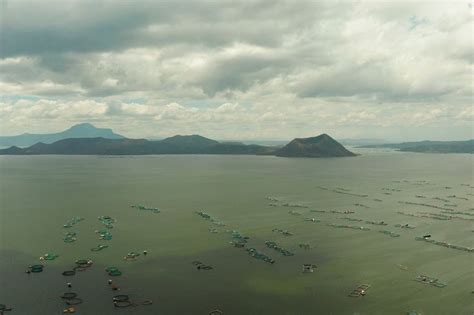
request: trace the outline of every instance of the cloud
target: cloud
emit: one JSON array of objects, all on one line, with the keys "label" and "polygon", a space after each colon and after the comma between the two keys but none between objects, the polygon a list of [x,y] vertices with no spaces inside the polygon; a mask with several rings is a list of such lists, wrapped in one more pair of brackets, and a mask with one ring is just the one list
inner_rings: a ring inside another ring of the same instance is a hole
[{"label": "cloud", "polygon": [[[79,122],[89,121],[104,127],[111,127],[128,136],[137,138],[148,137],[165,137],[177,134],[200,134],[219,139],[289,139],[295,137],[310,136],[327,131],[339,138],[350,138],[359,128],[370,128],[376,134],[384,132],[394,137],[406,129],[427,127],[432,128],[456,120],[459,129],[471,128],[472,106],[445,105],[440,108],[434,108],[429,104],[407,104],[391,103],[382,108],[375,105],[369,106],[339,99],[337,107],[325,102],[310,102],[296,106],[287,106],[283,103],[246,106],[238,103],[225,103],[210,107],[185,106],[179,103],[153,104],[127,103],[112,101],[106,102],[94,100],[80,101],[56,101],[40,100],[22,100],[0,103],[0,124],[2,131],[11,134],[24,132],[24,126],[29,126],[29,132],[57,131]],[[431,131],[418,134],[426,137],[433,133]],[[438,130],[440,137],[444,130]]]},{"label": "cloud", "polygon": [[[147,135],[180,132],[178,128],[208,131],[231,138],[310,135],[330,129],[341,134],[368,134],[382,131],[394,136],[397,124],[409,129],[407,122],[419,133],[418,127],[456,125],[452,135],[471,134],[472,130],[462,122],[473,118],[467,112],[472,102],[472,78],[474,47],[472,43],[473,12],[466,3],[442,1],[326,1],[254,0],[241,2],[229,1],[142,1],[136,2],[94,1],[56,1],[40,2],[3,0],[1,4],[0,91],[3,100],[2,110],[9,118],[0,117],[0,122],[18,130],[7,119],[45,128],[44,120],[72,121],[87,120],[109,123],[134,135],[141,129]],[[147,127],[147,123],[158,123],[167,130]]]}]

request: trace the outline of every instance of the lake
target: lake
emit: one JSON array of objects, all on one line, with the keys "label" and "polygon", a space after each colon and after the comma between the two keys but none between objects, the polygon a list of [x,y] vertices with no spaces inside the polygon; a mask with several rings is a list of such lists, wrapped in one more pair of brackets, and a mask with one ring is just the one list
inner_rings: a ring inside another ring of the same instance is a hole
[{"label": "lake", "polygon": [[[0,302],[13,308],[12,314],[61,314],[66,305],[60,296],[68,291],[67,282],[83,301],[77,308],[76,314],[207,314],[216,308],[227,314],[405,314],[412,309],[424,314],[474,314],[474,253],[414,239],[429,234],[434,241],[470,248],[474,246],[474,207],[473,156],[465,154],[423,154],[368,150],[358,157],[329,159],[281,158],[270,156],[230,156],[186,155],[104,157],[90,156],[0,156]],[[118,268],[124,273],[112,280],[135,303],[153,299],[153,304],[116,309],[111,300],[116,293],[106,281],[111,278],[104,269],[110,265]],[[248,237],[246,248],[254,248],[275,260],[274,265],[251,256],[244,249],[232,246],[232,229]],[[116,220],[111,230],[112,240],[101,240],[95,231],[105,229],[98,216],[110,216]],[[70,277],[61,275],[82,258],[94,260],[93,266]],[[45,266],[42,273],[24,273],[28,266],[40,263],[39,257],[46,253],[58,253],[58,259],[40,262]],[[434,277],[448,286],[442,288],[414,280],[419,274]],[[360,284],[371,285],[364,296],[347,296]],[[272,241],[295,255],[287,256],[265,245],[265,241]],[[122,258],[130,252],[149,252],[130,262]],[[65,243],[63,239],[66,232],[76,232],[76,242]],[[131,208],[138,204],[160,209],[159,213]],[[76,216],[85,219],[67,229],[62,226]],[[193,260],[212,266],[213,270],[197,270]],[[315,264],[314,273],[302,273],[302,264]],[[198,216],[197,211],[208,213],[215,221]],[[99,244],[110,246],[100,251],[90,251]],[[308,244],[310,248],[301,248],[299,244]],[[396,227],[406,224],[413,228]]]}]

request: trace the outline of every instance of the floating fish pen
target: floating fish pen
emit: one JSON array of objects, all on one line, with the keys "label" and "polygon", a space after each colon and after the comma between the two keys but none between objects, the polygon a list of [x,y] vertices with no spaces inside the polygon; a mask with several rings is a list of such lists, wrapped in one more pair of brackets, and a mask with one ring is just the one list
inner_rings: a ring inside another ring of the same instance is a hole
[{"label": "floating fish pen", "polygon": [[408,224],[397,224],[393,226],[401,228],[414,229],[415,227],[416,226],[412,226]]},{"label": "floating fish pen", "polygon": [[311,248],[310,244],[305,243],[301,243],[297,246],[299,246],[299,248],[307,250],[311,249]]},{"label": "floating fish pen", "polygon": [[272,229],[272,233],[273,232],[279,233],[285,236],[292,236],[293,234],[287,230],[280,229],[274,228],[276,229]]},{"label": "floating fish pen", "polygon": [[323,190],[330,191],[330,189],[322,186],[317,186],[316,188]]},{"label": "floating fish pen", "polygon": [[276,242],[272,241],[265,241],[265,244],[268,248],[276,250],[278,252],[284,256],[292,256],[295,254],[291,252],[278,245]]},{"label": "floating fish pen", "polygon": [[67,243],[72,243],[76,241],[77,240],[76,237],[77,233],[73,232],[69,232],[67,233],[66,233],[63,239],[64,242]]},{"label": "floating fish pen", "polygon": [[431,199],[436,200],[437,200],[445,202],[449,202],[449,200],[442,198],[438,197],[434,197]]},{"label": "floating fish pen", "polygon": [[301,213],[291,210],[287,212],[291,215],[297,215],[297,216],[301,215]]},{"label": "floating fish pen", "polygon": [[310,210],[310,212],[324,213],[341,214],[354,214],[355,212],[356,211],[347,210],[343,211],[331,210],[332,211],[324,210],[316,210],[312,209],[314,210]]},{"label": "floating fish pen", "polygon": [[99,216],[98,219],[106,228],[111,229],[113,228],[113,224],[116,223],[116,220],[113,218],[109,216]]},{"label": "floating fish pen", "polygon": [[315,188],[317,188],[323,190],[330,191],[336,193],[349,195],[359,197],[368,197],[368,195],[366,194],[360,194],[348,192],[347,190],[333,189],[326,188],[326,187],[319,186]]},{"label": "floating fish pen", "polygon": [[450,218],[455,219],[467,221],[474,221],[474,218],[467,218],[456,216],[450,216]]},{"label": "floating fish pen", "polygon": [[369,288],[370,288],[370,285],[368,284],[361,284],[351,291],[348,296],[351,297],[357,298],[358,297],[364,296]]},{"label": "floating fish pen", "polygon": [[357,203],[355,203],[354,206],[365,208],[367,208],[367,209],[371,207],[368,206],[363,204]]},{"label": "floating fish pen", "polygon": [[[43,271],[44,267],[42,264],[36,264],[28,266],[27,273],[39,273]],[[1,311],[0,313],[1,315]]]},{"label": "floating fish pen", "polygon": [[379,232],[390,236],[393,237],[398,237],[401,235],[390,231],[384,230],[380,230]]},{"label": "floating fish pen", "polygon": [[422,241],[436,245],[458,250],[472,253],[474,252],[474,248],[464,247],[466,246],[455,245],[445,242],[438,241],[424,237],[415,237],[415,240]]},{"label": "floating fish pen", "polygon": [[408,266],[406,266],[401,264],[397,264],[397,267],[402,270],[407,271],[409,270]]},{"label": "floating fish pen", "polygon": [[59,257],[59,255],[54,253],[46,253],[38,259],[43,260],[51,261],[54,260]]},{"label": "floating fish pen", "polygon": [[247,248],[246,250],[250,256],[251,256],[256,259],[261,260],[268,263],[273,264],[275,263],[275,260],[271,258],[263,253],[254,248]]},{"label": "floating fish pen", "polygon": [[310,207],[303,205],[299,204],[287,203],[283,203],[285,204],[281,204],[281,206],[286,207],[302,208],[308,208]]},{"label": "floating fish pen", "polygon": [[459,214],[469,216],[474,216],[474,213],[465,212],[459,211],[442,211],[440,212],[454,214]]},{"label": "floating fish pen", "polygon": [[116,267],[110,266],[112,267],[108,267],[104,270],[108,273],[109,276],[113,276],[114,277],[122,275],[122,272]]},{"label": "floating fish pen", "polygon": [[95,232],[100,236],[98,237],[102,240],[112,240],[112,235],[109,231],[103,230],[99,230]]},{"label": "floating fish pen", "polygon": [[70,228],[74,226],[76,224],[84,220],[84,218],[79,217],[75,217],[65,223],[63,226],[65,228]]},{"label": "floating fish pen", "polygon": [[231,237],[235,240],[240,240],[238,241],[242,242],[246,243],[249,238],[248,236],[245,236],[238,231],[234,230],[230,231],[227,232],[231,233]]},{"label": "floating fish pen", "polygon": [[192,264],[195,265],[198,270],[212,270],[213,268],[212,266],[204,264],[204,263],[197,261],[193,261]]},{"label": "floating fish pen", "polygon": [[399,203],[404,204],[410,205],[421,206],[433,208],[443,210],[450,210],[450,209],[434,205],[427,204],[423,203],[419,203],[403,201],[399,201]]},{"label": "floating fish pen", "polygon": [[303,264],[302,268],[302,272],[305,273],[313,273],[315,268],[317,268],[317,266],[313,264]]},{"label": "floating fish pen", "polygon": [[234,230],[227,230],[226,232],[231,234],[232,239],[230,242],[231,245],[237,248],[243,248],[247,244],[247,240],[250,238],[247,236],[245,236],[238,231]]},{"label": "floating fish pen", "polygon": [[318,219],[312,218],[305,218],[304,221],[312,222],[316,223],[317,222],[322,222]]},{"label": "floating fish pen", "polygon": [[385,226],[389,225],[383,221],[378,221],[380,222],[374,221],[365,221],[365,223],[373,225]]},{"label": "floating fish pen", "polygon": [[403,191],[402,190],[393,188],[388,188],[384,187],[380,190],[386,191],[399,192]]},{"label": "floating fish pen", "polygon": [[206,213],[201,211],[197,211],[196,214],[203,218],[212,222],[212,224],[219,226],[225,226],[225,224],[212,217],[212,216]]},{"label": "floating fish pen", "polygon": [[91,247],[91,251],[95,252],[102,251],[104,249],[108,248],[108,245],[97,245],[96,247],[92,248]]},{"label": "floating fish pen", "polygon": [[448,220],[452,218],[452,216],[451,215],[447,215],[439,213],[423,212],[417,212],[422,215],[426,215],[436,219],[444,220]]},{"label": "floating fish pen", "polygon": [[452,196],[447,196],[447,198],[452,198],[464,200],[468,201],[469,199],[464,197],[460,197],[455,195],[450,195]]},{"label": "floating fish pen", "polygon": [[434,286],[439,288],[443,288],[447,286],[447,284],[440,282],[438,279],[424,275],[418,275],[414,280],[421,283]]},{"label": "floating fish pen", "polygon": [[127,253],[127,254],[128,255],[124,256],[124,260],[129,261],[133,261],[137,259],[140,255],[140,253],[132,251],[132,252]]},{"label": "floating fish pen", "polygon": [[329,223],[326,225],[336,228],[344,228],[353,229],[357,230],[370,231],[370,229],[362,226],[345,225],[341,225],[333,223]]},{"label": "floating fish pen", "polygon": [[211,220],[212,224],[218,226],[226,226],[226,224],[222,222],[212,219]]},{"label": "floating fish pen", "polygon": [[208,214],[204,212],[200,211],[199,211],[195,213],[205,219],[210,220],[211,218],[212,217]]},{"label": "floating fish pen", "polygon": [[415,214],[398,211],[397,213],[403,215],[413,217],[422,218],[426,218],[440,220],[451,220],[451,217],[445,216],[441,216],[433,214],[429,215],[421,214]]},{"label": "floating fish pen", "polygon": [[150,211],[154,213],[160,213],[161,211],[160,212],[159,208],[149,207],[142,205],[133,205],[130,207],[145,211]]},{"label": "floating fish pen", "polygon": [[238,248],[242,248],[245,247],[245,246],[247,242],[246,240],[236,239],[230,242],[230,245],[231,243],[234,247]]},{"label": "floating fish pen", "polygon": [[345,217],[341,217],[340,219],[350,221],[358,222],[362,222],[365,220],[356,218]]},{"label": "floating fish pen", "polygon": [[455,204],[444,204],[444,207],[447,207],[454,208],[458,206]]},{"label": "floating fish pen", "polygon": [[415,185],[430,185],[430,183],[428,181],[424,180],[403,180],[404,183],[409,183]]},{"label": "floating fish pen", "polygon": [[[423,212],[419,212],[422,214],[431,216],[434,218],[438,218],[442,220],[448,220],[455,219],[467,221],[474,221],[474,218],[467,218],[458,216],[442,214],[443,213],[436,214],[438,213]],[[453,214],[454,211],[452,210],[453,211],[446,212],[444,213],[448,213]]]}]

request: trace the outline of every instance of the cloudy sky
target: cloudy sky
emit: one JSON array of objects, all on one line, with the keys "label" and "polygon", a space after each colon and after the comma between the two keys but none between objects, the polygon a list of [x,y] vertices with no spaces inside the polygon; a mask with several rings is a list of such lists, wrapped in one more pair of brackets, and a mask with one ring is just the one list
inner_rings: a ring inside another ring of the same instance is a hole
[{"label": "cloudy sky", "polygon": [[473,137],[473,24],[474,12],[472,0],[440,1],[352,1],[258,0],[236,1],[221,0],[205,1],[88,1],[41,1],[1,0],[0,82],[0,134],[38,133],[58,131],[80,122],[89,122],[100,127],[109,127],[129,137],[162,137],[178,134],[198,134],[219,139],[285,139],[316,135],[325,131],[337,138],[379,138],[392,140],[441,139],[464,139]]}]

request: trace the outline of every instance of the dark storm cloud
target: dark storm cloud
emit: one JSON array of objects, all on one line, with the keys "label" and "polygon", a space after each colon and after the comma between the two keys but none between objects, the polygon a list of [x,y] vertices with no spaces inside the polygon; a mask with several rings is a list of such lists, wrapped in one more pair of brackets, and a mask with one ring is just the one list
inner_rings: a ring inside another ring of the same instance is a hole
[{"label": "dark storm cloud", "polygon": [[[312,22],[305,17],[313,16],[318,13],[317,6],[301,1],[297,7],[288,1],[283,2],[265,1],[248,1],[237,4],[230,1],[139,1],[49,1],[45,2],[35,1],[14,1],[2,0],[2,43],[0,52],[2,57],[12,57],[22,55],[36,55],[63,52],[96,52],[121,50],[134,47],[153,47],[181,43],[201,44],[207,46],[217,46],[238,40],[265,45],[274,45],[281,40],[281,36],[296,25]],[[291,14],[299,13],[301,19],[292,19]],[[311,9],[305,12],[305,8]]]}]

